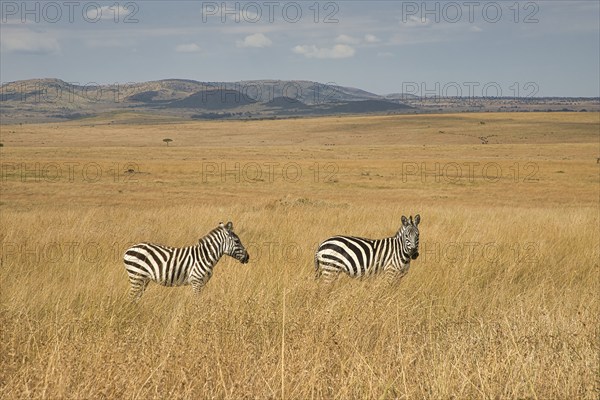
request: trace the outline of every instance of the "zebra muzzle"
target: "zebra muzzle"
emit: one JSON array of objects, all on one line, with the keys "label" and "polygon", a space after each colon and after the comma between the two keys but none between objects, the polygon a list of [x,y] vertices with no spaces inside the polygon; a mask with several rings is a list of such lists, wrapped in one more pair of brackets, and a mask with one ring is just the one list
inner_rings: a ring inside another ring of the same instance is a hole
[{"label": "zebra muzzle", "polygon": [[244,264],[248,263],[249,259],[249,255],[247,252],[240,260],[241,263]]},{"label": "zebra muzzle", "polygon": [[411,256],[411,260],[412,259],[414,260],[418,258],[419,254],[417,251],[416,253],[415,253]]}]

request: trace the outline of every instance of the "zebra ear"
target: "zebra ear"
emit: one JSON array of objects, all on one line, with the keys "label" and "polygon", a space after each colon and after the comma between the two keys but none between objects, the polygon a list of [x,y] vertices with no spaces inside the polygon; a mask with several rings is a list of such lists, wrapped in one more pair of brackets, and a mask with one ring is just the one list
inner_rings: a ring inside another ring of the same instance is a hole
[{"label": "zebra ear", "polygon": [[223,223],[224,222],[219,222],[219,227],[224,228],[225,227]]},{"label": "zebra ear", "polygon": [[226,225],[225,227],[226,229],[231,231],[232,229],[233,231],[233,225],[231,221],[229,221]]},{"label": "zebra ear", "polygon": [[417,226],[418,226],[418,225],[420,222],[420,215],[418,214],[416,215],[415,216],[414,221],[414,225]]},{"label": "zebra ear", "polygon": [[401,217],[402,224],[403,226],[407,226],[408,225],[408,221],[406,217],[404,216]]}]

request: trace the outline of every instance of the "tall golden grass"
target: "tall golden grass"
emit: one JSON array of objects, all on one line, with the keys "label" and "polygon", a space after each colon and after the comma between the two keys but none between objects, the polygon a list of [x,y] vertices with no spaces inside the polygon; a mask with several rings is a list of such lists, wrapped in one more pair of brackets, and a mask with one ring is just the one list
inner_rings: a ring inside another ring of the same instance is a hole
[{"label": "tall golden grass", "polygon": [[[413,399],[468,398],[593,399],[599,397],[599,225],[598,114],[562,114],[553,124],[552,140],[545,140],[539,127],[555,114],[492,114],[480,125],[483,115],[452,116],[452,127],[441,130],[458,133],[496,124],[496,143],[484,144],[467,135],[450,144],[429,142],[439,128],[420,139],[409,117],[342,118],[317,120],[281,121],[264,144],[251,143],[253,130],[245,131],[242,123],[194,123],[213,147],[204,146],[134,147],[143,140],[133,132],[164,129],[164,137],[174,136],[179,126],[96,125],[76,148],[46,135],[45,147],[35,146],[31,139],[36,133],[48,135],[49,125],[32,126],[3,137],[2,164],[0,302],[0,398],[130,398]],[[175,246],[190,245],[222,220],[230,220],[252,257],[246,266],[224,257],[200,297],[194,296],[190,287],[166,288],[151,284],[137,306],[127,301],[128,281],[120,256],[128,245],[144,240]],[[377,238],[395,234],[401,215],[421,213],[421,254],[399,285],[387,286],[384,279],[353,280],[343,277],[330,287],[314,280],[313,254],[320,239],[339,233]],[[266,176],[266,163],[294,163],[303,176]],[[286,143],[285,129],[300,131],[305,122],[308,140],[295,147]],[[234,171],[238,162],[241,170],[255,162],[264,167],[262,181]],[[122,128],[123,147],[94,146]],[[471,179],[465,169],[459,177],[446,166],[478,162]],[[350,124],[370,141],[356,144],[346,137]],[[480,167],[496,162],[502,172],[500,176],[482,174]],[[222,132],[232,132],[232,148],[216,142]],[[421,116],[421,123],[435,125],[448,116]],[[390,134],[392,125],[412,143],[405,145]],[[211,168],[224,162],[233,172],[213,174]],[[414,165],[432,170],[425,176],[409,174]],[[316,126],[324,126],[322,134],[310,139]],[[136,171],[132,176],[121,169],[131,164]],[[274,121],[263,121],[268,132]],[[67,165],[75,166],[70,180]],[[525,126],[516,134],[513,124]],[[336,146],[321,143],[324,136]]]}]

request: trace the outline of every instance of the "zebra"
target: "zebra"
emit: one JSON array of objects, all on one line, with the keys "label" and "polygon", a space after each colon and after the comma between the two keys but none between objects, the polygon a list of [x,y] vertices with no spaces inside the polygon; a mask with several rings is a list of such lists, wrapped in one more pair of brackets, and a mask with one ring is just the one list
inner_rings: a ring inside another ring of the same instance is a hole
[{"label": "zebra", "polygon": [[180,248],[168,247],[150,243],[139,243],[127,249],[124,255],[125,268],[128,274],[130,285],[130,299],[137,302],[141,297],[148,284],[151,280],[161,285],[169,287],[191,285],[195,293],[199,294],[212,275],[214,267],[222,256],[226,254],[245,264],[249,261],[249,254],[234,231],[232,221],[225,224],[221,222],[218,226],[200,239],[197,245]]},{"label": "zebra", "polygon": [[383,272],[389,281],[398,280],[408,273],[411,259],[415,260],[419,255],[419,231],[420,215],[418,214],[413,218],[401,217],[402,225],[394,236],[382,239],[370,239],[346,236],[334,236],[326,240],[319,245],[314,257],[316,278],[323,276],[326,282],[331,282],[337,278],[342,271],[352,277],[363,277]]}]

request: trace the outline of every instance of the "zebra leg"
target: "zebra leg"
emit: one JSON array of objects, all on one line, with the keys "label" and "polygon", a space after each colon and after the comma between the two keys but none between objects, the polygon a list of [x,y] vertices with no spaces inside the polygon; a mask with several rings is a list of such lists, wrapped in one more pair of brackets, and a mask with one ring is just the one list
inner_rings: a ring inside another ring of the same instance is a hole
[{"label": "zebra leg", "polygon": [[330,284],[337,280],[341,271],[338,267],[332,264],[320,262],[319,274],[327,284]]},{"label": "zebra leg", "polygon": [[395,268],[390,268],[386,270],[385,269],[385,274],[386,280],[389,285],[398,284],[401,280],[408,272],[408,267],[407,267],[399,269]]},{"label": "zebra leg", "polygon": [[212,275],[212,271],[210,269],[206,271],[201,270],[198,264],[196,264],[190,275],[189,282],[196,296],[200,295],[201,291],[208,281]]},{"label": "zebra leg", "polygon": [[328,270],[323,272],[324,280],[327,284],[331,284],[337,280],[340,274],[340,272],[339,270],[331,271]]},{"label": "zebra leg", "polygon": [[192,288],[195,294],[198,295],[201,293],[203,286],[204,288],[204,283],[200,282],[191,282]]},{"label": "zebra leg", "polygon": [[315,270],[315,279],[317,280],[323,277],[325,281],[332,282],[336,278],[339,273],[339,267],[324,261],[319,260],[318,253],[316,253],[314,258]]},{"label": "zebra leg", "polygon": [[138,302],[145,290],[150,280],[149,278],[145,278],[140,276],[130,276],[130,285],[131,285],[129,294],[130,300],[134,302]]},{"label": "zebra leg", "polygon": [[195,294],[196,295],[200,295],[201,292],[206,283],[207,283],[208,279],[204,278],[200,278],[198,279],[192,279],[190,283]]},{"label": "zebra leg", "polygon": [[314,258],[315,272],[315,279],[319,279],[321,275],[320,263],[319,262],[318,257],[318,253],[316,253]]}]

